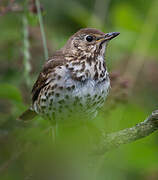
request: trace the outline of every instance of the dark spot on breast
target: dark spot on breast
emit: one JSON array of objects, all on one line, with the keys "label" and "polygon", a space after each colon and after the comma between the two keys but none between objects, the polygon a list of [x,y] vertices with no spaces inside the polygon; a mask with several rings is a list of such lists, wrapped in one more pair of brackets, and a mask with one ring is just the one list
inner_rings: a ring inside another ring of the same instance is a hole
[{"label": "dark spot on breast", "polygon": [[102,69],[101,66],[101,62],[99,62],[99,69],[101,70]]},{"label": "dark spot on breast", "polygon": [[102,71],[101,75],[100,73],[100,77],[104,77],[105,73],[105,71]]},{"label": "dark spot on breast", "polygon": [[83,61],[82,64],[82,68],[85,69],[85,61]]},{"label": "dark spot on breast", "polygon": [[52,107],[53,101],[53,99],[50,100],[50,104]]},{"label": "dark spot on breast", "polygon": [[57,79],[60,80],[61,78],[60,74],[59,76],[58,74]]},{"label": "dark spot on breast", "polygon": [[104,103],[105,100],[103,99],[101,99],[100,103]]},{"label": "dark spot on breast", "polygon": [[78,61],[74,62],[76,61],[72,62],[73,67],[75,65],[79,65],[79,62]]},{"label": "dark spot on breast", "polygon": [[106,65],[104,60],[103,65],[103,66],[106,71]]},{"label": "dark spot on breast", "polygon": [[57,102],[60,104],[64,104],[65,102],[63,99]]},{"label": "dark spot on breast", "polygon": [[94,79],[97,80],[98,78],[98,72],[96,72],[94,76]]},{"label": "dark spot on breast", "polygon": [[67,99],[69,99],[69,96],[67,95],[64,97]]},{"label": "dark spot on breast", "polygon": [[97,101],[94,101],[92,105],[93,106],[95,106],[97,103]]},{"label": "dark spot on breast", "polygon": [[57,86],[57,84],[55,84],[54,87],[55,89]]},{"label": "dark spot on breast", "polygon": [[103,96],[98,96],[98,99],[101,99],[102,97]]},{"label": "dark spot on breast", "polygon": [[94,69],[94,71],[97,71],[97,64],[95,64]]},{"label": "dark spot on breast", "polygon": [[82,81],[82,78],[85,76],[79,76],[78,78],[76,74],[75,73],[72,77],[72,79],[76,80],[77,81]]},{"label": "dark spot on breast", "polygon": [[97,104],[100,104],[101,100],[97,100]]},{"label": "dark spot on breast", "polygon": [[54,76],[56,79],[57,73],[54,72],[53,74],[53,78]]},{"label": "dark spot on breast", "polygon": [[90,76],[89,75],[88,72],[85,72],[86,77]]},{"label": "dark spot on breast", "polygon": [[55,85],[53,85],[51,89],[53,90],[54,89],[58,86],[57,85],[56,83]]},{"label": "dark spot on breast", "polygon": [[52,97],[54,95],[54,91],[52,91],[51,93]]},{"label": "dark spot on breast", "polygon": [[41,99],[42,102],[46,102],[46,99]]},{"label": "dark spot on breast", "polygon": [[[80,60],[85,60],[86,59],[86,55],[82,56],[81,55]],[[81,62],[84,63],[84,62],[85,61]]]},{"label": "dark spot on breast", "polygon": [[81,73],[84,72],[84,69],[82,68],[79,70],[77,71]]},{"label": "dark spot on breast", "polygon": [[75,85],[72,85],[71,89],[72,87],[72,90],[75,89]]},{"label": "dark spot on breast", "polygon": [[55,96],[58,97],[61,95],[58,93],[56,93]]},{"label": "dark spot on breast", "polygon": [[79,77],[80,81],[85,81],[86,77],[83,75]]},{"label": "dark spot on breast", "polygon": [[69,91],[71,90],[71,87],[69,87],[65,88]]},{"label": "dark spot on breast", "polygon": [[46,91],[50,89],[51,86],[49,84],[45,89]]},{"label": "dark spot on breast", "polygon": [[51,78],[51,82],[55,80],[55,78]]},{"label": "dark spot on breast", "polygon": [[92,65],[91,58],[87,58],[87,60],[86,60],[89,65],[91,66]]},{"label": "dark spot on breast", "polygon": [[72,71],[75,69],[72,67],[70,67],[69,70]]},{"label": "dark spot on breast", "polygon": [[85,64],[86,63],[82,64],[82,68],[78,71],[80,72],[81,72],[81,73],[85,71]]}]

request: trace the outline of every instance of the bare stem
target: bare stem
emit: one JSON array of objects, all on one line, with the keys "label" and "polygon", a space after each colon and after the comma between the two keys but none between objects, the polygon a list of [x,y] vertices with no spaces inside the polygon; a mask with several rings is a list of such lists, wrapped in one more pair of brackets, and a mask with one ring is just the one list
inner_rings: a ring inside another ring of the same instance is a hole
[{"label": "bare stem", "polygon": [[27,85],[30,85],[30,79],[29,74],[31,70],[30,59],[29,45],[29,41],[28,37],[29,39],[28,35],[29,37],[28,33],[29,35],[28,30],[28,22],[25,12],[22,19],[23,23],[23,38],[24,36],[23,41],[23,52],[24,58],[23,56],[24,68],[24,74],[26,81]]},{"label": "bare stem", "polygon": [[46,61],[48,58],[48,51],[46,39],[44,28],[42,14],[41,15],[41,10],[39,0],[36,0],[36,4],[37,10],[39,21],[41,33],[43,46],[44,50],[44,54]]}]

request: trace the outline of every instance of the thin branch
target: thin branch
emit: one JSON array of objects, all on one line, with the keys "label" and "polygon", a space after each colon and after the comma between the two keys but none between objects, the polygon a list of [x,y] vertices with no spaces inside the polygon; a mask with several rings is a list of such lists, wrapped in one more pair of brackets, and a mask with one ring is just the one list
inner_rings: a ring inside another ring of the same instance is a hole
[{"label": "thin branch", "polygon": [[[92,153],[95,154],[102,155],[109,151],[110,151],[113,149],[115,149],[124,144],[127,144],[148,136],[154,132],[158,130],[158,110],[157,110],[153,112],[152,113],[145,121],[141,122],[130,128],[127,128],[117,132],[108,134],[104,133],[102,133],[102,135],[100,139],[100,143],[95,146]],[[0,130],[0,137],[2,138],[4,135]],[[4,132],[7,134],[7,131]]]},{"label": "thin branch", "polygon": [[44,51],[44,55],[46,60],[48,59],[48,51],[46,39],[45,34],[43,22],[41,11],[39,0],[34,1],[36,2],[37,11],[39,20],[40,27],[42,39]]},{"label": "thin branch", "polygon": [[144,121],[140,123],[139,122],[136,126],[129,128],[113,133],[109,134],[103,133],[101,138],[100,140],[100,144],[95,147],[94,152],[95,154],[99,154],[101,155],[106,153],[106,152],[119,147],[121,145],[130,143],[142,138],[143,138],[149,135],[155,131],[158,130],[158,110],[156,110]]},{"label": "thin branch", "polygon": [[23,37],[24,35],[23,42],[23,52],[24,58],[23,56],[24,68],[24,75],[28,86],[29,84],[30,86],[30,78],[29,74],[31,70],[30,57],[30,53],[29,49],[30,45],[29,43],[29,39],[28,35],[29,37],[28,26],[28,22],[25,12],[22,19],[23,23]]}]

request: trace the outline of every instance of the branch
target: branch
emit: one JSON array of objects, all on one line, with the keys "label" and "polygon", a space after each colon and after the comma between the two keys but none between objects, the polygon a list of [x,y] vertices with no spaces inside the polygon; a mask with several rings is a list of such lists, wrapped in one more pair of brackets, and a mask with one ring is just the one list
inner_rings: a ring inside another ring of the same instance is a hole
[{"label": "branch", "polygon": [[40,26],[42,40],[44,51],[45,60],[49,59],[48,58],[48,51],[46,39],[44,28],[43,20],[41,10],[40,4],[39,0],[36,0],[35,2],[36,4],[38,17]]},{"label": "branch", "polygon": [[129,128],[113,133],[107,134],[103,133],[101,138],[100,140],[100,144],[95,147],[94,153],[97,154],[101,154],[99,155],[106,153],[106,152],[118,147],[121,145],[130,143],[142,138],[143,138],[149,135],[155,131],[158,130],[158,110],[155,111],[144,121],[137,124],[133,127]]},{"label": "branch", "polygon": [[[143,138],[151,134],[155,131],[158,130],[158,110],[157,110],[153,112],[152,113],[145,121],[141,122],[130,128],[127,128],[117,132],[108,134],[104,133],[102,133],[102,135],[100,139],[100,143],[96,145],[94,149],[93,150],[93,154],[97,154],[100,155],[104,154],[109,151],[113,149],[117,148],[121,145],[130,143],[142,138]],[[6,136],[8,134],[7,131],[0,131],[0,138],[2,138]]]}]

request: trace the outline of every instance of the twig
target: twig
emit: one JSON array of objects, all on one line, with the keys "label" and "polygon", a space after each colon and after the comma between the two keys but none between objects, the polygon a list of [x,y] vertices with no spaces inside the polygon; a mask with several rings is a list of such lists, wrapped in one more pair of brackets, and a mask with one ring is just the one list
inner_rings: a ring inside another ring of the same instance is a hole
[{"label": "twig", "polygon": [[45,34],[43,22],[41,11],[39,0],[34,1],[36,2],[37,11],[39,20],[40,27],[42,39],[44,51],[44,55],[46,60],[48,59],[48,51],[46,39]]},{"label": "twig", "polygon": [[[142,138],[143,138],[149,135],[155,131],[158,130],[158,110],[157,110],[153,112],[152,113],[145,121],[141,122],[130,128],[127,128],[117,132],[108,134],[104,133],[102,133],[102,135],[100,139],[100,143],[96,145],[93,151],[93,153],[98,154],[103,154],[111,150],[112,149],[118,148],[121,145],[130,143]],[[3,137],[4,135],[0,130],[0,137]],[[6,130],[5,132],[7,134],[8,134]]]},{"label": "twig", "polygon": [[143,138],[149,135],[155,131],[158,130],[158,110],[156,110],[144,121],[140,123],[139,122],[136,126],[119,131],[114,133],[108,134],[103,133],[101,138],[100,140],[100,144],[95,147],[94,152],[96,154],[100,154],[100,155],[104,154],[109,151],[113,149],[117,148],[121,145],[130,143],[142,138]]},{"label": "twig", "polygon": [[24,35],[23,44],[23,49],[24,59],[23,57],[24,65],[24,74],[26,81],[27,85],[30,85],[30,79],[29,74],[31,70],[30,59],[29,45],[29,41],[28,37],[29,39],[28,35],[29,37],[28,30],[28,21],[25,13],[24,13],[22,21],[23,21],[23,37]]}]

